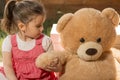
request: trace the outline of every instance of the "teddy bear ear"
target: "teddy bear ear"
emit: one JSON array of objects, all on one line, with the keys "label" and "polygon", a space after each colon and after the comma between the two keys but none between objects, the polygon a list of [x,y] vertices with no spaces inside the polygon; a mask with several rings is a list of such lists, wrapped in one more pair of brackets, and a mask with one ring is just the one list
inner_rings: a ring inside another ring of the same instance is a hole
[{"label": "teddy bear ear", "polygon": [[66,14],[65,14],[59,19],[57,24],[57,28],[56,28],[59,33],[63,30],[66,24],[70,21],[73,16],[73,14],[72,13],[68,13]]},{"label": "teddy bear ear", "polygon": [[118,26],[119,22],[119,14],[114,10],[116,9],[110,8],[106,8],[102,11],[102,15],[103,13],[107,18],[111,20],[114,25],[114,26]]}]

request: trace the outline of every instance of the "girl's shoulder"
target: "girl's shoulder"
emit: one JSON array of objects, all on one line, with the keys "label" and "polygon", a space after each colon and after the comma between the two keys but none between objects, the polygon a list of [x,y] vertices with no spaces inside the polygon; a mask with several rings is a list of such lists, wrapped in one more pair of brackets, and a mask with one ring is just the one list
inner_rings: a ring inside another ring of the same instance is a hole
[{"label": "girl's shoulder", "polygon": [[44,39],[50,39],[50,37],[44,34],[43,40]]},{"label": "girl's shoulder", "polygon": [[49,51],[48,50],[53,48],[52,43],[52,42],[49,36],[45,35],[44,36],[42,41],[42,45],[45,50],[45,51]]},{"label": "girl's shoulder", "polygon": [[49,36],[45,35],[44,36],[42,42],[43,43],[51,43],[51,40]]},{"label": "girl's shoulder", "polygon": [[11,50],[12,45],[11,44],[11,35],[7,35],[4,39],[2,43],[2,51],[5,51],[10,52]]},{"label": "girl's shoulder", "polygon": [[[8,35],[4,38],[3,43],[6,42],[11,42],[11,37],[14,35]],[[15,35],[16,35],[16,34],[15,33]]]},{"label": "girl's shoulder", "polygon": [[3,43],[7,41],[7,42],[10,41],[11,41],[11,35],[8,35],[4,38]]}]

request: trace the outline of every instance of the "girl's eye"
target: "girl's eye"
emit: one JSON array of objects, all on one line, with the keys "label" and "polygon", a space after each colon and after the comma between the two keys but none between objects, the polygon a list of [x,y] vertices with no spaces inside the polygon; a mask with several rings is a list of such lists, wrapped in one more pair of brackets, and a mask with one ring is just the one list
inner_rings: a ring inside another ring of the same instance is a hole
[{"label": "girl's eye", "polygon": [[80,42],[84,43],[86,41],[84,40],[86,39],[82,38],[81,37]]},{"label": "girl's eye", "polygon": [[97,41],[99,44],[101,42],[101,38],[98,38]]},{"label": "girl's eye", "polygon": [[37,25],[39,26],[35,26],[38,28],[39,28],[43,25]]}]

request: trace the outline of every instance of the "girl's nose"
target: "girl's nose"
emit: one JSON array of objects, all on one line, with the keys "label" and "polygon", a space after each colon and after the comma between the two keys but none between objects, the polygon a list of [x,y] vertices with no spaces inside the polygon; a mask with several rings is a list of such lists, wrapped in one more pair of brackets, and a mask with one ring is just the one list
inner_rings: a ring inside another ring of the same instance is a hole
[{"label": "girl's nose", "polygon": [[41,33],[44,29],[44,28],[43,25],[40,29]]}]

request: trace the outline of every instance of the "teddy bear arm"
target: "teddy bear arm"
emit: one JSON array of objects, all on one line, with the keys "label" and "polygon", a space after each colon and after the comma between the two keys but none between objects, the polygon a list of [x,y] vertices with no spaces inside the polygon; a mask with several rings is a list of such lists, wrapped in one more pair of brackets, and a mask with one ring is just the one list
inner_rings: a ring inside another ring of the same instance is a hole
[{"label": "teddy bear arm", "polygon": [[120,62],[120,50],[115,48],[111,48],[112,52],[113,52],[113,56],[118,62],[119,64]]},{"label": "teddy bear arm", "polygon": [[56,51],[49,51],[51,52],[44,53],[38,56],[38,58],[37,58],[35,63],[38,68],[41,68],[48,71],[53,71],[58,72],[62,70],[62,66],[65,62],[65,58],[62,52]]},{"label": "teddy bear arm", "polygon": [[113,47],[120,50],[120,35],[117,35],[115,41],[113,45]]},{"label": "teddy bear arm", "polygon": [[116,57],[115,58],[118,62],[120,65],[120,52],[119,55]]}]

